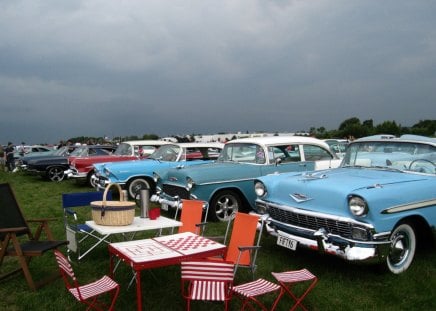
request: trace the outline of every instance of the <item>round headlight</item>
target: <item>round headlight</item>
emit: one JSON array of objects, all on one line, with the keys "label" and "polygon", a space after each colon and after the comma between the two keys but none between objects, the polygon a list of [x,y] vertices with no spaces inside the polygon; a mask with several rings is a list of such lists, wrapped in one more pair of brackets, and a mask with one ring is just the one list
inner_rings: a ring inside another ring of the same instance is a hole
[{"label": "round headlight", "polygon": [[256,181],[254,186],[256,195],[260,197],[263,197],[267,192],[265,186],[262,182],[258,181]]},{"label": "round headlight", "polygon": [[349,208],[352,214],[356,216],[363,216],[367,214],[368,210],[368,208],[366,202],[360,197],[355,196],[349,198]]},{"label": "round headlight", "polygon": [[192,189],[193,188],[195,184],[193,180],[192,179],[188,177],[187,180],[187,185],[188,189]]}]

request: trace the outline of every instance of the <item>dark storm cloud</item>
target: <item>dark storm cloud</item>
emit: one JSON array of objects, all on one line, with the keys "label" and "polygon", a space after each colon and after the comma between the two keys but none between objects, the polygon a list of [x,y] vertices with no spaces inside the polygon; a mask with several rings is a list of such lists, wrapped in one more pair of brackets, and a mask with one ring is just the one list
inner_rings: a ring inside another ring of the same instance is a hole
[{"label": "dark storm cloud", "polygon": [[0,3],[0,141],[53,142],[73,136],[138,135],[153,133],[160,135],[244,131],[298,131],[321,126],[331,129],[337,128],[344,119],[356,116],[362,120],[373,119],[375,123],[393,119],[404,126],[412,125],[422,119],[435,119],[436,51],[435,3],[428,1],[259,1],[102,1],[37,1],[15,0]]}]

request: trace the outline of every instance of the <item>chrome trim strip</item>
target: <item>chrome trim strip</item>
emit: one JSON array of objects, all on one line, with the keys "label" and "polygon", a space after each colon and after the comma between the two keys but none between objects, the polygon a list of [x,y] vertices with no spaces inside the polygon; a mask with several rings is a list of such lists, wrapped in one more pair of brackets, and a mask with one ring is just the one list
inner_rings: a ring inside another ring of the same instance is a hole
[{"label": "chrome trim strip", "polygon": [[395,206],[384,210],[380,213],[383,214],[390,214],[407,211],[423,208],[428,207],[435,205],[436,205],[436,199],[431,199],[429,200],[428,200],[416,202],[400,205]]}]

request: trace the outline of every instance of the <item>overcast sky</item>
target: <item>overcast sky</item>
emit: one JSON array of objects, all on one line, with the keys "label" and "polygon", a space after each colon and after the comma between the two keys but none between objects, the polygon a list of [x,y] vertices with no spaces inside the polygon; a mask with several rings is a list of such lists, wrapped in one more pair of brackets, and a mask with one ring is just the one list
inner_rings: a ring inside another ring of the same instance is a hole
[{"label": "overcast sky", "polygon": [[436,119],[436,1],[370,0],[225,0],[173,1],[155,0],[0,0],[0,142],[55,143],[62,139],[79,136],[119,136],[151,134],[162,136],[177,134],[211,134],[220,132],[255,131],[298,131],[323,126],[328,130],[337,129],[342,121],[356,116],[362,121],[372,118],[375,124],[390,120],[407,127],[425,119]]}]

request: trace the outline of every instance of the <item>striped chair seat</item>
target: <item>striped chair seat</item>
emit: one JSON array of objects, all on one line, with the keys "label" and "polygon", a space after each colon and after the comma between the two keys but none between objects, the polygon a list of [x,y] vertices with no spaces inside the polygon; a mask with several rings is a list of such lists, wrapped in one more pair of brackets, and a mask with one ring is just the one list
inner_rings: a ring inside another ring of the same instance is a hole
[{"label": "striped chair seat", "polygon": [[77,300],[81,300],[79,295],[81,295],[82,299],[88,299],[99,295],[109,291],[114,290],[118,287],[118,284],[106,275],[96,281],[85,285],[80,286],[77,288],[70,288],[69,291]]},{"label": "striped chair seat", "polygon": [[274,283],[268,281],[264,279],[261,278],[254,281],[236,286],[233,287],[232,290],[237,293],[243,296],[248,297],[253,297],[257,296],[276,291],[280,289],[280,286]]},{"label": "striped chair seat", "polygon": [[[304,310],[307,310],[305,306],[302,303],[302,302],[315,286],[318,280],[318,278],[305,268],[300,270],[281,272],[271,272],[276,279],[279,283],[282,288],[281,296],[286,293],[295,301],[295,304],[291,307],[290,311],[295,310],[299,307]],[[294,283],[304,282],[309,285],[303,292],[302,294],[298,295],[294,292],[292,290]],[[310,280],[310,283],[306,282]]]},{"label": "striped chair seat", "polygon": [[301,269],[301,270],[282,272],[272,272],[272,274],[279,282],[288,283],[292,283],[306,281],[311,280],[316,278],[316,276],[306,269]]}]

